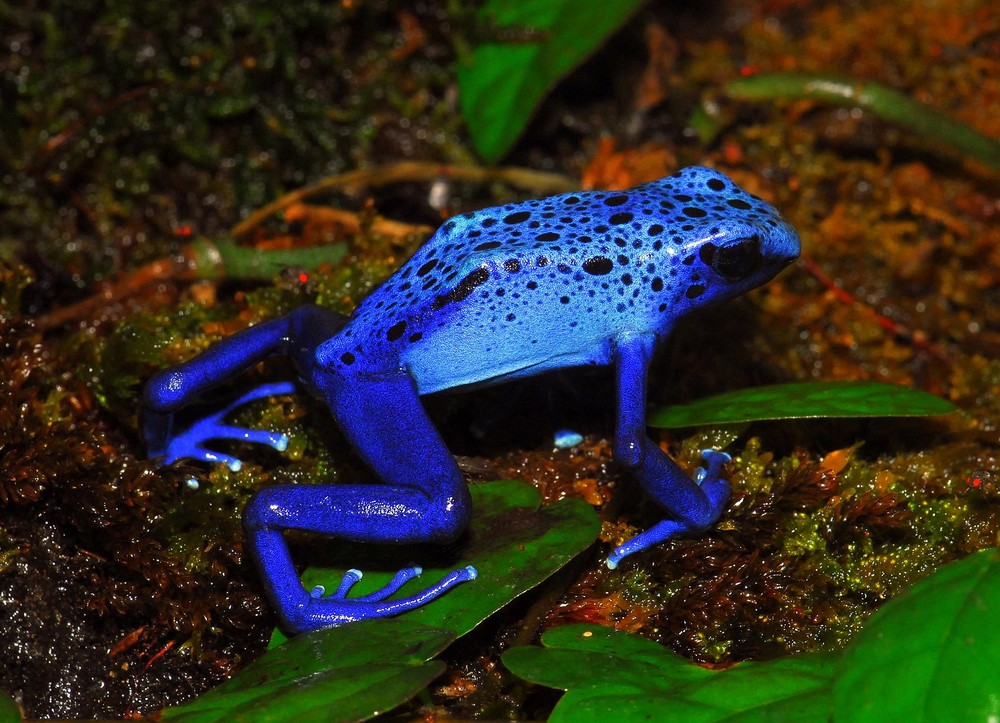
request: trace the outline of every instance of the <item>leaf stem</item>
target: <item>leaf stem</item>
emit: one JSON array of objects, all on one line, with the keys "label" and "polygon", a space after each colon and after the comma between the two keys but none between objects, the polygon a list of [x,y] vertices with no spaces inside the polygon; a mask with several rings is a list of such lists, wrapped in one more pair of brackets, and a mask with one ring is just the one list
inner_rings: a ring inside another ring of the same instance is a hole
[{"label": "leaf stem", "polygon": [[970,158],[996,172],[1000,172],[1000,142],[984,135],[972,127],[884,85],[834,76],[791,73],[774,73],[757,75],[732,81],[725,86],[725,93],[733,98],[756,101],[777,99],[812,100],[842,106],[858,107],[870,112],[884,120],[940,142],[962,156]]}]

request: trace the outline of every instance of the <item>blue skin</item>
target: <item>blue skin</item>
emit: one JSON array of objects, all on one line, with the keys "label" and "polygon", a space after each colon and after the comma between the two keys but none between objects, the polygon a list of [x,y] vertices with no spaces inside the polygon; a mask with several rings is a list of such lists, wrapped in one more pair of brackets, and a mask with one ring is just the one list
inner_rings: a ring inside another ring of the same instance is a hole
[{"label": "blue skin", "polygon": [[234,408],[254,398],[293,391],[291,383],[261,386],[218,412],[177,430],[174,414],[210,390],[269,356],[282,354],[293,360],[303,386],[324,402],[347,439],[381,480],[381,484],[283,485],[261,490],[248,504],[244,517],[248,546],[284,628],[296,632],[399,613],[422,605],[475,575],[474,568],[459,569],[414,597],[387,599],[420,569],[405,568],[384,589],[364,597],[347,598],[360,573],[352,569],[334,593],[305,592],[297,576],[281,531],[296,528],[366,543],[447,543],[459,537],[470,517],[470,496],[454,460],[424,410],[419,396],[443,390],[491,384],[569,366],[612,365],[617,380],[617,418],[614,453],[669,517],[615,549],[606,562],[613,569],[625,557],[674,536],[704,530],[718,519],[731,491],[721,472],[729,457],[724,452],[703,451],[704,467],[691,479],[645,435],[646,373],[656,344],[665,338],[678,318],[696,308],[737,296],[767,281],[799,255],[799,237],[775,209],[714,170],[691,166],[672,176],[622,192],[573,193],[482,210],[452,218],[389,279],[362,302],[350,318],[312,305],[240,332],[185,363],[155,375],[145,389],[144,432],[150,455],[168,462],[185,457],[239,466],[239,461],[203,446],[211,439],[235,439],[285,448],[284,436],[229,426],[222,419]]}]

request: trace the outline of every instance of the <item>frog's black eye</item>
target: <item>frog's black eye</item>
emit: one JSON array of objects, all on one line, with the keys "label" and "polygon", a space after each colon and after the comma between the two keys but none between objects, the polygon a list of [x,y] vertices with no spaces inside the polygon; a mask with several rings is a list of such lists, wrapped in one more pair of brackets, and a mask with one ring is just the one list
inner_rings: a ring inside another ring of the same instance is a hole
[{"label": "frog's black eye", "polygon": [[736,240],[722,247],[706,242],[701,248],[699,254],[701,260],[724,278],[731,281],[743,279],[752,273],[758,266],[761,259],[760,236],[754,235],[749,237]]}]

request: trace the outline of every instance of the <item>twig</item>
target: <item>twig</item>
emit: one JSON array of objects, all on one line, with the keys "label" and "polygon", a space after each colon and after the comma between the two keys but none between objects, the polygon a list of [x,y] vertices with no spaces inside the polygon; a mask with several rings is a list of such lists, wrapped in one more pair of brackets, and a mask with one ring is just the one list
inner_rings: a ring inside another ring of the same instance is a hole
[{"label": "twig", "polygon": [[928,340],[925,334],[919,330],[914,330],[888,317],[876,310],[868,303],[860,299],[844,289],[826,273],[810,258],[804,255],[799,258],[797,263],[835,296],[839,301],[853,306],[863,312],[871,318],[881,327],[891,333],[905,339],[918,348],[943,361],[949,361],[946,353],[937,345]]},{"label": "twig", "polygon": [[543,195],[579,189],[577,182],[564,176],[522,168],[486,168],[475,166],[459,166],[407,161],[387,166],[355,170],[325,178],[284,195],[254,212],[231,229],[231,235],[237,238],[244,235],[268,218],[291,205],[299,203],[312,196],[332,190],[363,186],[380,186],[399,182],[432,181],[443,177],[463,181],[481,182],[500,181]]}]

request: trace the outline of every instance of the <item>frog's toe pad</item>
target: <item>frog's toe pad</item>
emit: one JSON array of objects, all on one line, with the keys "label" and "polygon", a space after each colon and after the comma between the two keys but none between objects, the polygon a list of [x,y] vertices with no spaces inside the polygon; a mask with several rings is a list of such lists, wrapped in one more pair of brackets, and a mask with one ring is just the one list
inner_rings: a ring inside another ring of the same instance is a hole
[{"label": "frog's toe pad", "polygon": [[242,468],[242,461],[236,457],[209,449],[201,445],[200,440],[190,439],[185,435],[179,435],[170,441],[167,448],[164,463],[169,464],[182,459],[191,459],[211,463],[223,463],[235,472]]},{"label": "frog's toe pad", "polygon": [[728,453],[721,451],[709,449],[701,450],[701,457],[705,463],[705,467],[698,467],[694,472],[692,476],[693,480],[704,489],[707,483],[708,485],[727,484],[720,477],[723,471],[723,466],[731,462],[732,458]]},{"label": "frog's toe pad", "polygon": [[720,464],[727,464],[732,461],[732,457],[726,452],[721,450],[705,449],[700,452],[700,454],[703,460],[710,463],[716,462]]}]

